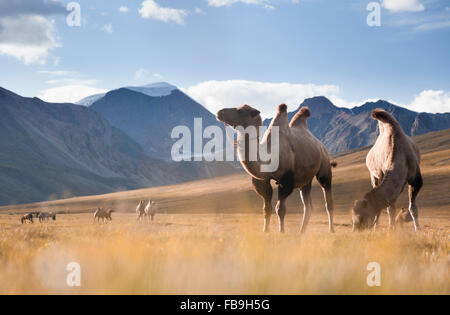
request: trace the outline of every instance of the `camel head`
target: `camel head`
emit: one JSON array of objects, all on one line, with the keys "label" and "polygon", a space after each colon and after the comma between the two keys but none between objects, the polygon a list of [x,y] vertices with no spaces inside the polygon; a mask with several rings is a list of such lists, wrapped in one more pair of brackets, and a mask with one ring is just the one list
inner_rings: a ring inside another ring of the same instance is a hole
[{"label": "camel head", "polygon": [[235,128],[239,126],[246,128],[249,126],[262,126],[262,119],[260,115],[260,111],[257,110],[248,105],[244,105],[237,108],[228,108],[220,110],[217,114],[217,120],[229,125]]},{"label": "camel head", "polygon": [[412,217],[408,209],[402,208],[402,209],[396,217],[395,220],[396,223],[400,223],[401,224],[413,221]]},{"label": "camel head", "polygon": [[370,205],[367,199],[362,199],[364,200],[359,200],[355,201],[352,211],[353,231],[359,231],[370,228],[374,225],[375,217],[373,214],[374,212],[370,210]]}]

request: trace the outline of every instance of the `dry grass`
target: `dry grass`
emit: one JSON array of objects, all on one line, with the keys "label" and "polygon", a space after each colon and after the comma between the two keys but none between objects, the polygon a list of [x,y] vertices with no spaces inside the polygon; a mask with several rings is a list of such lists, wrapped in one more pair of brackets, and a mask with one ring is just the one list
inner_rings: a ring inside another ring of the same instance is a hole
[{"label": "dry grass", "polygon": [[[261,233],[261,217],[253,215],[159,215],[155,224],[137,224],[133,215],[125,214],[115,215],[113,224],[94,226],[90,215],[61,215],[55,223],[21,226],[14,216],[2,215],[0,219],[2,230],[0,241],[0,293],[13,294],[21,293],[68,294],[74,293],[91,294],[95,293],[118,294],[367,294],[450,294],[448,226],[441,229],[438,221],[427,217],[423,221],[426,230],[416,234],[411,227],[393,232],[387,232],[384,220],[378,232],[350,233],[346,215],[337,216],[337,234],[327,234],[326,216],[316,215],[307,234],[301,236],[297,232],[300,220],[300,215],[290,215],[287,235]],[[73,261],[80,263],[82,270],[82,287],[74,289],[66,286],[66,265]],[[368,262],[380,262],[382,277],[381,287],[373,288],[367,286],[366,278],[369,273],[366,269]],[[276,221],[271,228],[276,229]]]},{"label": "dry grass", "polygon": [[[288,201],[287,232],[284,236],[276,233],[276,217],[272,223],[272,234],[262,234],[262,202],[252,190],[248,176],[244,174],[180,185],[41,203],[0,208],[0,293],[12,294],[21,293],[70,293],[211,294],[317,294],[389,294],[450,294],[449,268],[450,264],[449,244],[450,220],[450,130],[416,138],[423,153],[422,168],[426,185],[419,196],[419,208],[423,230],[415,234],[411,225],[390,233],[386,228],[386,215],[382,216],[379,229],[375,232],[351,233],[349,210],[352,203],[370,188],[368,174],[364,164],[365,150],[338,157],[339,166],[334,173],[337,233],[332,235],[328,234],[321,193],[316,185],[313,189],[313,198],[316,209],[306,234],[301,236],[298,232],[301,220],[299,195],[295,193]],[[132,212],[140,198],[151,198],[159,201],[163,214],[157,215],[155,224],[138,224]],[[46,224],[20,225],[20,213],[49,209],[68,214],[58,214],[57,221]],[[66,286],[66,265],[73,261],[80,263],[82,268],[82,287],[73,289]],[[112,225],[92,225],[92,212],[98,205],[116,208]],[[373,288],[367,286],[366,278],[369,273],[366,269],[368,262],[377,262],[381,264],[382,280],[381,287]],[[398,202],[398,207],[407,206],[405,192]]]}]

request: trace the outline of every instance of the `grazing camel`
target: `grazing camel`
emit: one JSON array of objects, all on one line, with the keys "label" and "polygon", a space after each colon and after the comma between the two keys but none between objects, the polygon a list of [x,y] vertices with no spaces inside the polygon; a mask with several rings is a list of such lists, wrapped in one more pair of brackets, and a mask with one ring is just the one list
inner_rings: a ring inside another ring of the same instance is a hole
[{"label": "grazing camel", "polygon": [[56,220],[56,214],[52,212],[42,212],[38,214],[38,218],[40,223],[44,222],[42,221],[47,221],[51,219],[54,221]]},{"label": "grazing camel", "polygon": [[157,205],[155,201],[150,200],[145,208],[145,216],[147,216],[148,220],[152,222],[154,221],[154,217],[157,211]]},{"label": "grazing camel", "polygon": [[27,222],[27,221],[31,223],[31,224],[35,223],[33,221],[33,214],[31,213],[27,214],[25,214],[21,219],[21,223],[23,224]]},{"label": "grazing camel", "polygon": [[[252,176],[253,185],[256,191],[264,200],[264,232],[268,232],[272,211],[272,197],[273,191],[270,180],[275,180],[278,185],[278,199],[276,210],[279,220],[279,231],[284,233],[284,221],[286,210],[286,200],[295,188],[299,188],[304,206],[303,222],[301,228],[301,232],[305,232],[313,209],[311,197],[312,180],[315,176],[323,189],[329,221],[329,231],[334,233],[333,216],[334,205],[332,194],[332,167],[337,166],[335,162],[331,163],[325,147],[309,130],[307,124],[307,118],[311,115],[308,107],[302,107],[289,124],[287,106],[283,104],[278,107],[278,111],[267,131],[261,143],[253,143],[257,150],[257,160],[248,159],[253,148],[250,148],[250,135],[237,126],[245,128],[253,125],[257,130],[257,139],[259,139],[259,127],[263,125],[259,111],[247,105],[236,108],[223,109],[217,113],[217,119],[231,126],[237,130],[237,144],[241,148],[238,152],[241,163],[248,174]],[[263,172],[261,168],[263,164],[261,157],[262,146],[271,148],[273,127],[278,127],[279,135],[279,146],[279,166],[274,172]]]},{"label": "grazing camel", "polygon": [[136,219],[140,222],[144,219],[145,215],[145,211],[147,202],[146,200],[140,200],[138,205],[136,209],[136,213],[138,218]]},{"label": "grazing camel", "polygon": [[[413,221],[416,232],[420,227],[418,217],[418,209],[416,203],[416,198],[423,184],[420,168],[420,153],[418,148],[414,142],[404,133],[400,125],[391,114],[381,109],[375,109],[372,113],[373,119],[378,120],[378,125],[380,134],[375,144],[367,155],[366,164],[370,172],[373,189],[366,194],[362,200],[356,200],[352,211],[353,223],[353,230],[360,230],[371,227],[376,227],[381,210],[386,208],[389,215],[389,227],[394,229],[396,221]],[[396,219],[396,201],[406,184],[408,184],[409,200],[408,214],[403,210]]]},{"label": "grazing camel", "polygon": [[112,221],[112,217],[111,214],[115,211],[111,209],[98,208],[94,214],[94,224],[96,219],[99,224],[99,222],[101,218],[103,223],[104,222]]}]

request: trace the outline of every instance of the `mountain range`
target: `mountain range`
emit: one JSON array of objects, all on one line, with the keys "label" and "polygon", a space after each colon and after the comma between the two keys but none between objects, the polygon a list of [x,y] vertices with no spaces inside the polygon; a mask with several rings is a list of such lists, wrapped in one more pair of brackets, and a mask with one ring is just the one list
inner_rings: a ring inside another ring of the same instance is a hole
[{"label": "mountain range", "polygon": [[[330,153],[335,153],[347,151],[371,145],[375,142],[378,134],[377,127],[377,122],[371,118],[372,109],[381,108],[392,113],[399,122],[405,132],[411,136],[421,135],[426,133],[450,128],[450,113],[439,114],[419,113],[392,104],[386,101],[380,100],[376,102],[368,102],[360,106],[350,109],[337,107],[330,100],[322,96],[307,99],[300,105],[298,109],[288,114],[290,120],[300,108],[305,106],[310,108],[311,112],[311,116],[308,120],[308,127],[315,136],[324,143]],[[269,126],[271,119],[264,120],[264,125]]]},{"label": "mountain range", "polygon": [[[142,188],[177,183],[228,174],[238,171],[234,163],[220,162],[173,163],[171,157],[171,147],[176,140],[171,138],[172,128],[182,125],[193,130],[194,118],[202,118],[204,127],[213,125],[224,128],[207,109],[174,86],[167,83],[159,83],[138,87],[125,87],[89,97],[75,104],[58,104],[48,103],[36,98],[26,98],[0,87],[0,205],[32,202],[74,196],[101,194],[115,191]],[[346,151],[373,144],[377,136],[377,123],[369,117],[373,108],[382,108],[392,112],[408,135],[417,135],[450,128],[450,114],[417,113],[384,101],[370,102],[351,109],[338,107],[325,97],[314,97],[304,101],[299,107],[308,106],[312,114],[308,121],[309,128],[326,146],[330,153]],[[290,119],[298,111],[289,112]],[[270,120],[263,122],[268,125]]]},{"label": "mountain range", "polygon": [[110,124],[102,115],[90,108],[71,104],[55,104],[47,103],[37,98],[24,98],[0,87],[0,204],[23,203],[73,196],[100,194],[117,191],[169,184],[228,174],[236,170],[232,166],[219,163],[172,163],[147,155],[139,144],[123,131]]}]

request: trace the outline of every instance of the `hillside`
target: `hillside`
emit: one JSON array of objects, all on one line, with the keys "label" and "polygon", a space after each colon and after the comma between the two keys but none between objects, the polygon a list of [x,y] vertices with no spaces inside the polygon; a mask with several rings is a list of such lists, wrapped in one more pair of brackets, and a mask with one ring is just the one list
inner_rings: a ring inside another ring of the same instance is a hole
[{"label": "hillside", "polygon": [[194,118],[202,118],[202,123],[204,127],[213,125],[222,127],[222,125],[217,122],[214,115],[201,105],[176,88],[170,86],[162,90],[149,87],[133,88],[123,88],[109,92],[103,97],[93,103],[90,107],[99,113],[104,117],[114,126],[123,131],[144,148],[144,150],[149,156],[166,160],[172,160],[171,151],[174,141],[171,137],[172,130],[178,126],[187,126],[190,130],[194,131]]},{"label": "hillside", "polygon": [[0,87],[0,205],[47,200],[73,196],[88,195],[174,183],[228,173],[222,168],[207,169],[203,166],[195,164],[175,164],[148,157],[143,151],[141,146],[120,130],[110,125],[101,115],[89,108],[70,104],[53,104],[44,102],[36,98],[24,98]]},{"label": "hillside", "polygon": [[[96,196],[75,198],[64,200],[26,205],[0,208],[1,212],[15,213],[45,209],[51,209],[62,212],[92,212],[97,206],[109,206],[121,212],[133,212],[138,200],[153,198],[159,202],[162,211],[169,213],[236,213],[248,212],[261,213],[262,202],[253,190],[249,176],[245,174],[235,175],[175,185]],[[448,217],[450,201],[450,129],[435,132],[413,138],[419,145],[423,156],[422,169],[425,185],[418,198],[421,211],[434,211]],[[368,149],[364,149],[336,156],[339,166],[334,172],[334,193],[337,212],[348,212],[355,199],[359,198],[371,187],[368,172],[365,166],[365,159]],[[322,193],[318,186],[314,182],[313,193],[313,202],[317,212],[324,212]],[[299,213],[303,208],[298,193],[293,193],[288,202],[288,212]],[[407,204],[407,193],[404,191],[397,206],[404,208]]]}]

